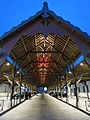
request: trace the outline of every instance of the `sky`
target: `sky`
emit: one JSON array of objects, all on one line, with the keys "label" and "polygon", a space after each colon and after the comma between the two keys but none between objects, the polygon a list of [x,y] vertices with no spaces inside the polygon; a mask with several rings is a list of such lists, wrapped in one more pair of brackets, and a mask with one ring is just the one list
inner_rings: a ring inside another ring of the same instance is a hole
[{"label": "sky", "polygon": [[37,12],[42,9],[43,5],[43,2],[47,1],[49,9],[55,12],[56,14],[57,15],[68,21],[69,21],[74,25],[80,28],[83,32],[87,32],[90,36],[90,0],[0,0],[0,37],[6,32],[8,32],[13,27],[18,26],[22,21],[26,20],[31,16],[35,15],[36,13]]}]

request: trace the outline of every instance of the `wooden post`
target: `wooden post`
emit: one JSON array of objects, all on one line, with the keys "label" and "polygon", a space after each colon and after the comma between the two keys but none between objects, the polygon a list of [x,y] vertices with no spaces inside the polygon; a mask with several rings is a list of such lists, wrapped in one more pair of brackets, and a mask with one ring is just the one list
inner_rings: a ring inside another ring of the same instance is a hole
[{"label": "wooden post", "polygon": [[31,83],[29,89],[30,91],[31,93]]},{"label": "wooden post", "polygon": [[28,90],[30,93],[30,84],[28,84]]},{"label": "wooden post", "polygon": [[57,86],[57,92],[59,98],[59,80]]},{"label": "wooden post", "polygon": [[88,85],[86,84],[86,80],[84,83],[86,89],[85,89],[87,96],[89,102],[90,100],[89,96]]},{"label": "wooden post", "polygon": [[61,101],[63,97],[62,92],[62,87],[61,89],[62,83],[61,82],[62,82],[60,78],[60,93],[61,99]]},{"label": "wooden post", "polygon": [[21,91],[22,79],[22,74],[20,72],[20,87],[19,98],[19,103],[21,103]]},{"label": "wooden post", "polygon": [[64,78],[65,76],[66,86],[66,102],[70,101],[68,99],[68,89],[67,78],[66,73],[65,75]]},{"label": "wooden post", "polygon": [[58,83],[57,81],[56,90],[56,98],[58,98]]},{"label": "wooden post", "polygon": [[70,85],[70,97],[72,97],[72,93],[71,84]]},{"label": "wooden post", "polygon": [[58,86],[56,82],[56,93],[58,93]]},{"label": "wooden post", "polygon": [[76,102],[76,107],[79,108],[79,104],[78,91],[78,85],[76,76],[76,72],[74,66],[74,62],[73,64],[73,72],[75,85],[75,90]]},{"label": "wooden post", "polygon": [[14,85],[15,73],[15,68],[12,64],[12,79],[11,92],[10,100],[11,104],[10,107],[14,106],[13,105],[12,103],[14,92]]},{"label": "wooden post", "polygon": [[56,92],[56,81],[55,83],[55,94]]},{"label": "wooden post", "polygon": [[58,85],[59,83],[58,90],[58,97],[60,97],[60,79],[59,81]]},{"label": "wooden post", "polygon": [[0,79],[2,77],[1,66],[0,67]]},{"label": "wooden post", "polygon": [[33,93],[32,89],[33,89],[32,83],[30,86],[31,97]]},{"label": "wooden post", "polygon": [[90,101],[89,94],[88,85],[86,85],[87,96],[89,103]]},{"label": "wooden post", "polygon": [[33,94],[33,84],[32,86],[32,96]]}]

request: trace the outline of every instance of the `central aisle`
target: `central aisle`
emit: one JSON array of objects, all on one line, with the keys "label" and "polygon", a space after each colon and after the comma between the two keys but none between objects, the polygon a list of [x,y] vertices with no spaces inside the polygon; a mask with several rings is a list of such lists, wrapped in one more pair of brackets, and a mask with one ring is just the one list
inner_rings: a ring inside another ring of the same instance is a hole
[{"label": "central aisle", "polygon": [[55,98],[50,96],[47,94],[39,94],[35,96],[29,100],[26,101],[20,105],[13,109],[7,113],[0,117],[0,120],[90,120],[90,117],[87,115],[72,107],[60,101]]}]

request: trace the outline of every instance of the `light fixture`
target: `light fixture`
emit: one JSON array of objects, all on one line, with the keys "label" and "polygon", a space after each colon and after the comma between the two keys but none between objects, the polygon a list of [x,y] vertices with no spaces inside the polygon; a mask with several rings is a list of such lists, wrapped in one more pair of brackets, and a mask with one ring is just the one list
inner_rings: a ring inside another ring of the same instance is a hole
[{"label": "light fixture", "polygon": [[44,87],[44,91],[47,91],[47,87]]},{"label": "light fixture", "polygon": [[69,75],[70,74],[73,72],[69,71]]},{"label": "light fixture", "polygon": [[84,63],[80,63],[81,67],[83,64]]},{"label": "light fixture", "polygon": [[7,63],[7,66],[11,65],[9,64],[11,63]]},{"label": "light fixture", "polygon": [[19,73],[19,71],[16,72]]}]

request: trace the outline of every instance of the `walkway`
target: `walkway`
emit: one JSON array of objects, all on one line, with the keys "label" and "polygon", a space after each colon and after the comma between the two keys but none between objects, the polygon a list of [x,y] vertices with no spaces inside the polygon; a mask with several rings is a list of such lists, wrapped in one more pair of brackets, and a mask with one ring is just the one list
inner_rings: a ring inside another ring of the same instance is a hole
[{"label": "walkway", "polygon": [[[79,109],[80,109],[90,114],[90,100],[88,103],[88,99],[85,97],[78,97],[79,99]],[[68,103],[74,106],[76,106],[76,97],[74,96],[71,97],[70,95],[68,98]],[[66,97],[62,98],[63,99],[61,100],[66,102]],[[60,97],[57,98],[62,99]],[[85,101],[86,101],[86,102],[85,103]]]},{"label": "walkway", "polygon": [[33,97],[29,100],[26,101],[17,107],[13,109],[7,113],[0,117],[0,120],[13,120],[11,119],[16,120],[90,120],[90,116],[89,116],[74,108],[68,105],[67,104],[60,101],[55,98],[50,96],[46,94],[42,95],[39,94],[39,95]]}]

